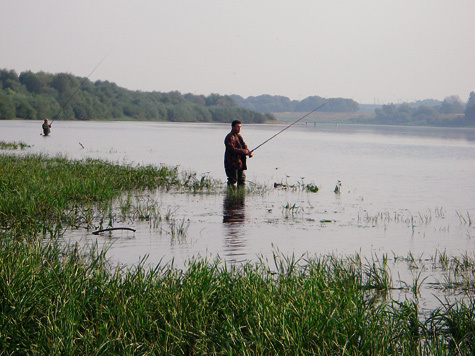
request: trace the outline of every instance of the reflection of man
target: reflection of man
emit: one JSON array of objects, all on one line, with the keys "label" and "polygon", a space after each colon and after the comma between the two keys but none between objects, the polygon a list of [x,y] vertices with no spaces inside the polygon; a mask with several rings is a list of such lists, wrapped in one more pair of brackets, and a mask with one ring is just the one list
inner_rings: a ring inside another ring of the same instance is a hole
[{"label": "reflection of man", "polygon": [[244,202],[245,194],[244,190],[237,190],[229,189],[224,197],[223,206],[223,225],[225,229],[224,241],[224,253],[227,260],[233,263],[239,263],[246,260],[246,242],[244,226],[245,216],[245,204]]},{"label": "reflection of man", "polygon": [[246,156],[251,154],[240,133],[241,127],[241,122],[237,120],[232,122],[232,128],[230,133],[225,138],[224,142],[226,146],[224,164],[228,182],[228,187],[232,187],[237,183],[238,187],[245,185],[245,174],[244,172],[247,168],[246,163]]},{"label": "reflection of man", "polygon": [[229,191],[226,195],[224,199],[223,206],[223,223],[239,223],[244,222],[245,218],[245,204],[244,199],[245,197],[244,192],[235,192]]}]

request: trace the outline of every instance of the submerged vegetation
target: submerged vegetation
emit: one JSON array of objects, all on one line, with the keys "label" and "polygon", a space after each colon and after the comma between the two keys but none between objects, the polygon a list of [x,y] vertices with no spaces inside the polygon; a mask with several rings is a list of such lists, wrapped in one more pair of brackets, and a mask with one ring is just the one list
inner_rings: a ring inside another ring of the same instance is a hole
[{"label": "submerged vegetation", "polygon": [[[0,308],[0,346],[3,354],[91,354],[104,355],[171,354],[175,355],[214,354],[253,355],[257,354],[382,355],[466,355],[475,353],[475,315],[474,284],[475,258],[467,255],[455,259],[442,252],[429,261],[434,269],[446,271],[446,279],[433,284],[435,288],[455,290],[466,297],[456,301],[444,300],[435,310],[422,310],[416,299],[421,283],[429,283],[416,273],[413,284],[394,286],[387,256],[366,261],[357,255],[344,258],[332,256],[285,257],[276,252],[273,259],[239,265],[228,265],[218,258],[212,261],[196,257],[182,270],[168,264],[147,268],[144,260],[138,266],[125,268],[112,267],[105,257],[106,251],[64,245],[60,238],[67,228],[96,227],[98,215],[102,217],[100,224],[107,225],[120,214],[146,220],[153,224],[168,220],[172,238],[186,234],[188,220],[178,218],[172,206],[163,212],[158,201],[148,197],[147,192],[158,189],[191,192],[223,192],[223,185],[207,176],[199,177],[189,172],[179,172],[176,167],[156,166],[122,166],[98,160],[73,161],[60,157],[51,158],[39,155],[16,156],[1,154],[0,159]],[[415,300],[393,300],[388,292],[396,287],[414,294]],[[422,269],[420,258],[409,256],[394,256],[393,261],[401,261]],[[283,208],[288,217],[299,212],[298,205],[289,203]]]}]

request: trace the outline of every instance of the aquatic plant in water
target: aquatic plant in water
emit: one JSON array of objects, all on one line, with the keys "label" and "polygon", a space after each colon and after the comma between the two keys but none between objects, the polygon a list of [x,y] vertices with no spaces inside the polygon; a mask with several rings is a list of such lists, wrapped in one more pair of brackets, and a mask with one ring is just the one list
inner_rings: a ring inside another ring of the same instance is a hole
[{"label": "aquatic plant in water", "polygon": [[19,149],[23,150],[27,148],[31,147],[31,146],[23,142],[10,142],[0,141],[0,149],[4,150],[8,149],[9,150],[14,150]]},{"label": "aquatic plant in water", "polygon": [[209,176],[209,172],[205,173],[200,177],[197,176],[197,173],[188,171],[182,173],[181,185],[186,189],[190,190],[194,192],[211,191],[215,192],[221,189],[222,185],[222,182]]},{"label": "aquatic plant in water", "polygon": [[311,183],[305,183],[304,181],[304,177],[301,177],[301,180],[294,184],[289,184],[288,181],[289,176],[286,176],[286,180],[284,184],[284,182],[279,183],[275,182],[274,183],[273,185],[274,189],[280,189],[296,191],[304,191],[308,192],[317,193],[319,190],[318,186],[313,182]]},{"label": "aquatic plant in water", "polygon": [[292,204],[288,202],[287,202],[285,206],[283,206],[282,211],[285,219],[286,218],[287,219],[295,216],[300,213],[303,213],[304,209],[303,208],[298,206],[294,203]]}]

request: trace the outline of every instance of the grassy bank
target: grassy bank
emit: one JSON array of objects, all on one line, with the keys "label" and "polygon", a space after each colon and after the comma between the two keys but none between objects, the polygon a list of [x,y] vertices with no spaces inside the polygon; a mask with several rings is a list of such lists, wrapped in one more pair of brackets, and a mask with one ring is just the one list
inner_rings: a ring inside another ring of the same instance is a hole
[{"label": "grassy bank", "polygon": [[99,160],[74,161],[63,157],[52,158],[39,155],[20,156],[16,155],[0,155],[0,228],[30,237],[35,237],[39,234],[47,234],[51,237],[57,237],[68,227],[76,227],[89,223],[95,211],[101,211],[105,218],[110,212],[112,200],[128,192],[137,190],[170,189],[183,189],[194,191],[214,189],[219,184],[208,177],[197,177],[194,173],[180,172],[176,167],[160,166],[123,166]]},{"label": "grassy bank", "polygon": [[356,259],[316,258],[308,260],[301,266],[290,259],[276,262],[277,268],[271,271],[265,263],[249,264],[239,268],[225,265],[219,261],[192,260],[186,271],[175,270],[169,265],[150,270],[141,267],[125,270],[110,270],[102,254],[82,254],[73,248],[66,253],[54,245],[41,246],[37,243],[24,244],[10,239],[1,239],[0,289],[2,294],[0,313],[0,344],[5,354],[75,355],[141,355],[148,354],[191,355],[195,354],[262,355],[457,355],[473,354],[475,330],[475,303],[445,304],[427,315],[420,316],[417,303],[408,301],[399,303],[384,299],[384,291],[377,288],[371,274],[365,273],[365,266]]},{"label": "grassy bank", "polygon": [[[220,260],[195,259],[183,271],[167,265],[149,269],[143,266],[120,269],[109,266],[103,251],[61,245],[60,235],[68,227],[83,223],[92,209],[108,212],[114,199],[130,191],[157,189],[213,190],[219,185],[215,181],[170,167],[140,166],[121,166],[97,160],[74,161],[59,157],[0,155],[0,355],[75,355],[190,355],[194,354],[263,355],[307,354],[332,355],[466,355],[475,353],[475,302],[472,297],[457,303],[444,302],[434,311],[421,313],[417,303],[412,301],[396,302],[387,297],[389,282],[384,265],[369,264],[356,257],[339,258],[324,256],[298,260],[276,255],[273,261],[231,267]],[[475,261],[467,260],[465,268],[475,270]]]}]

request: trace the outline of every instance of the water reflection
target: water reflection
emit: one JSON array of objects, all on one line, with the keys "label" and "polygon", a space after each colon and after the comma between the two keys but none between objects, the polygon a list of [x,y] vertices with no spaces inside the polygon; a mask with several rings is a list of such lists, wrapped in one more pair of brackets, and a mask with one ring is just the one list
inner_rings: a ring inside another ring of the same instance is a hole
[{"label": "water reflection", "polygon": [[225,232],[224,235],[224,251],[226,255],[231,262],[241,262],[245,260],[245,234],[244,230],[245,216],[245,194],[244,189],[233,190],[235,189],[229,189],[224,197],[223,206],[223,223]]}]

